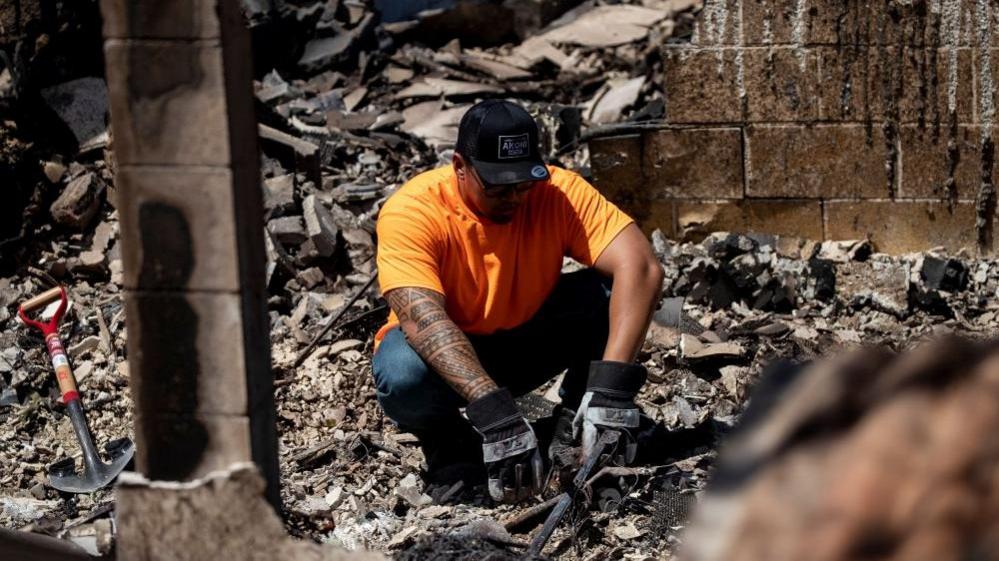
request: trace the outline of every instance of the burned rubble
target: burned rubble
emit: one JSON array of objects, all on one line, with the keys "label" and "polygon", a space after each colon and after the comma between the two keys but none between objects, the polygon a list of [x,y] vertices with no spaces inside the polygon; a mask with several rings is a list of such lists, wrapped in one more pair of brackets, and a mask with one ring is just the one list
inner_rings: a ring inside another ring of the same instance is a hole
[{"label": "burned rubble", "polygon": [[[268,303],[278,419],[285,524],[292,534],[319,542],[380,551],[401,559],[519,558],[546,513],[535,506],[495,506],[481,488],[426,486],[420,476],[425,465],[414,436],[391,427],[376,403],[370,369],[372,337],[388,310],[371,283],[375,270],[374,223],[381,203],[413,174],[449,161],[458,119],[477,98],[514,97],[528,106],[545,128],[546,152],[552,162],[588,174],[588,156],[584,139],[660,117],[663,111],[659,44],[690,33],[696,8],[693,1],[558,2],[558,13],[542,11],[532,2],[493,2],[488,22],[505,22],[487,34],[465,2],[411,14],[401,2],[328,2],[243,2],[256,47],[258,77],[254,83],[260,138]],[[842,348],[876,341],[896,350],[942,331],[994,337],[999,261],[937,252],[894,257],[880,254],[865,240],[825,242],[765,235],[712,234],[699,243],[678,243],[655,231],[651,240],[666,273],[661,305],[640,356],[651,377],[639,400],[650,421],[643,434],[651,451],[638,467],[609,469],[596,480],[593,506],[556,530],[544,555],[559,559],[660,558],[680,543],[687,512],[701,494],[714,463],[716,442],[736,425],[762,369],[777,359],[809,360]],[[88,495],[63,494],[45,485],[47,467],[59,459],[78,454],[40,336],[25,329],[15,317],[18,303],[57,283],[67,285],[71,303],[62,332],[100,447],[134,430],[126,358],[126,329],[113,160],[107,156],[107,94],[103,79],[92,76],[55,76],[14,85],[11,76],[39,76],[37,66],[57,55],[41,52],[0,68],[0,105],[7,113],[0,128],[0,178],[16,177],[19,231],[3,231],[0,258],[0,465],[13,467],[0,473],[0,526],[67,538],[92,553],[108,553],[113,545],[113,495],[107,490]],[[13,109],[42,107],[72,148],[28,136]],[[545,423],[557,395],[549,385],[521,403],[536,422]],[[52,48],[67,49],[67,40],[52,40]]]}]

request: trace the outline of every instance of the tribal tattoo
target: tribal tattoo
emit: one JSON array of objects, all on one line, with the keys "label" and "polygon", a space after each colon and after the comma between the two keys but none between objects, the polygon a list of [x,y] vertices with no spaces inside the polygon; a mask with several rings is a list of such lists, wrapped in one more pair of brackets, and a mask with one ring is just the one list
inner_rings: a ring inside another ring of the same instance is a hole
[{"label": "tribal tattoo", "polygon": [[406,287],[391,290],[384,296],[398,317],[403,331],[412,347],[449,385],[470,402],[496,390],[497,386],[484,370],[468,338],[447,315],[443,295],[430,289]]}]

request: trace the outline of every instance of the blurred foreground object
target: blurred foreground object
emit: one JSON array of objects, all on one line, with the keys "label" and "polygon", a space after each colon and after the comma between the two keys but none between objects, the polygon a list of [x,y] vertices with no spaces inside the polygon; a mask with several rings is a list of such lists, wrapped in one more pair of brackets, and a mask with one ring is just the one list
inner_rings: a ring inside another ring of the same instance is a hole
[{"label": "blurred foreground object", "polygon": [[797,371],[781,366],[765,380],[754,395],[743,426],[722,451],[718,471],[690,526],[682,559],[688,561],[911,560],[999,559],[999,344],[946,338],[898,355],[879,349],[867,349]]}]

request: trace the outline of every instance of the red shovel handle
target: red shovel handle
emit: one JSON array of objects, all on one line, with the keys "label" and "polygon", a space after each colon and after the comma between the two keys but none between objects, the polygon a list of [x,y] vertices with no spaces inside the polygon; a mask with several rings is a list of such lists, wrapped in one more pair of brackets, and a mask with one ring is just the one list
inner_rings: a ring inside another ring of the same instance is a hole
[{"label": "red shovel handle", "polygon": [[[58,325],[65,312],[67,305],[67,296],[64,287],[60,286],[51,289],[25,302],[19,307],[18,312],[19,318],[26,324],[39,330],[46,336],[52,333],[56,333],[58,329]],[[29,318],[26,313],[48,304],[58,298],[61,300],[60,304],[52,318],[46,324]]]},{"label": "red shovel handle", "polygon": [[[72,401],[79,399],[76,382],[63,346],[58,336],[58,325],[65,312],[68,300],[64,287],[59,286],[31,299],[20,306],[18,312],[19,317],[24,323],[41,331],[45,337],[45,341],[60,388],[64,403],[68,404]],[[61,300],[60,304],[52,318],[46,323],[30,319],[27,315],[28,311],[41,307],[55,300],[58,296]]]}]

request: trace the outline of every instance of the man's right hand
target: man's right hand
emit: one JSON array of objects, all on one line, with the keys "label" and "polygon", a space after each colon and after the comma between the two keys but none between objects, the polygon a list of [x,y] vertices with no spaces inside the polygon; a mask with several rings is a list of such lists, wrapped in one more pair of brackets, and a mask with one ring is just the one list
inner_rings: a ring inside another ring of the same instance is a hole
[{"label": "man's right hand", "polygon": [[510,392],[503,387],[467,404],[466,413],[473,426],[483,436],[483,457],[487,473],[489,494],[498,502],[516,503],[542,490],[543,466],[536,436],[518,409]]}]

